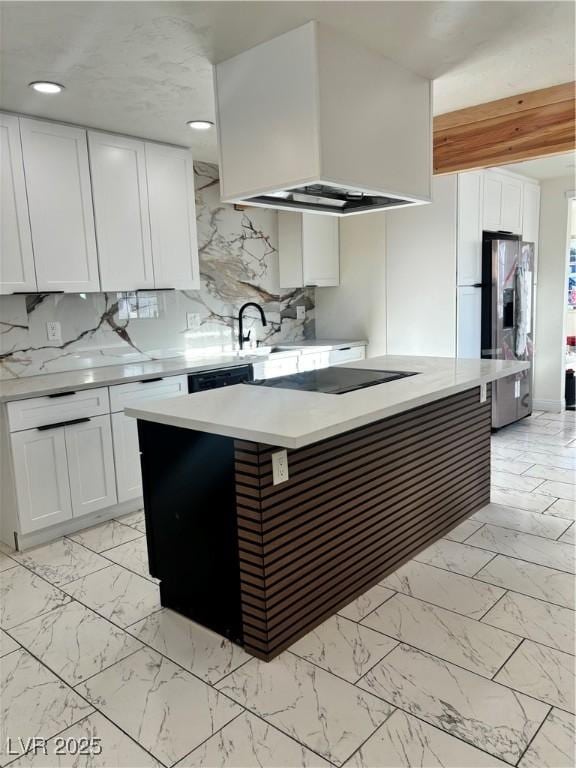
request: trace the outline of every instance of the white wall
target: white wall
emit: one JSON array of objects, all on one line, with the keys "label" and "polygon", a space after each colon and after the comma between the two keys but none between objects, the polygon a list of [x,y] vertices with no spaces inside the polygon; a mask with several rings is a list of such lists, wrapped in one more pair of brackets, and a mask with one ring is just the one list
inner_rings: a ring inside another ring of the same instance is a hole
[{"label": "white wall", "polygon": [[569,222],[569,202],[566,193],[575,189],[575,181],[573,176],[541,181],[540,238],[536,308],[534,371],[534,407],[560,411],[564,406],[565,337],[567,269],[567,246]]},{"label": "white wall", "polygon": [[386,354],[386,331],[385,236],[388,213],[371,213],[340,219],[340,272],[341,286],[334,288],[320,288],[316,290],[316,334],[318,338],[367,339],[369,343],[368,356]]},{"label": "white wall", "polygon": [[457,175],[433,176],[431,204],[387,212],[386,236],[387,286],[387,346],[389,354],[435,355],[453,357],[456,353],[456,271]]}]

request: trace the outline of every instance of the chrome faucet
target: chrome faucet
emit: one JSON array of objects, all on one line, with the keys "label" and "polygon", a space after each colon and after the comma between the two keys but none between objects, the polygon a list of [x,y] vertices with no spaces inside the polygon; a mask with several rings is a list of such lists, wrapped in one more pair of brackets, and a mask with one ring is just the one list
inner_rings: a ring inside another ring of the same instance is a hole
[{"label": "chrome faucet", "polygon": [[254,307],[260,312],[261,321],[263,326],[267,326],[267,323],[263,309],[259,305],[254,302],[248,302],[241,306],[238,316],[238,321],[239,329],[238,333],[239,341],[239,347],[242,351],[244,343],[249,341],[251,332],[249,331],[245,336],[243,330],[243,312],[249,307]]}]

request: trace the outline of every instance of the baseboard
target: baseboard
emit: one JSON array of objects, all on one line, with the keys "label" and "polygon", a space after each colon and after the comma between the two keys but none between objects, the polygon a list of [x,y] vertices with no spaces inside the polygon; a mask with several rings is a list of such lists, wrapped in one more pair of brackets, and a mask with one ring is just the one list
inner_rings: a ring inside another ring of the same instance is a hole
[{"label": "baseboard", "polygon": [[137,510],[143,508],[143,500],[141,497],[77,518],[73,518],[50,527],[26,534],[18,534],[17,539],[17,550],[22,551],[52,541],[63,536],[68,535]]},{"label": "baseboard", "polygon": [[557,413],[562,413],[565,409],[565,400],[540,400],[534,399],[532,404],[534,410],[538,410]]}]

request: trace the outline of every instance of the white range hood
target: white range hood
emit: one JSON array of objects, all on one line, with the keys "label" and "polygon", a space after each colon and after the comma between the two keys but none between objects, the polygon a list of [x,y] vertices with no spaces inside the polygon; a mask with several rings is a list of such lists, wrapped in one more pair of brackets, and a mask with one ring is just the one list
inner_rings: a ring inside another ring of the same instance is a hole
[{"label": "white range hood", "polygon": [[430,202],[432,169],[432,124],[431,83],[373,51],[366,50],[326,26],[311,22],[215,66],[215,83],[222,201],[341,216]]}]

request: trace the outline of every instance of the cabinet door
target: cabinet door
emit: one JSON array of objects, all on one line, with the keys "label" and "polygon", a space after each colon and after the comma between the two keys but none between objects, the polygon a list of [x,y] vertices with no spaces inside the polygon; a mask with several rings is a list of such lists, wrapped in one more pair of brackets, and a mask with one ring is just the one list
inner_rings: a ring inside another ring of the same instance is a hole
[{"label": "cabinet door", "polygon": [[33,256],[32,244],[25,185],[22,152],[18,117],[0,114],[0,293],[25,292],[35,292],[37,288]]},{"label": "cabinet door", "polygon": [[516,234],[522,234],[523,189],[523,185],[522,181],[512,178],[504,177],[502,181],[501,223],[501,229]]},{"label": "cabinet door", "polygon": [[20,122],[26,186],[28,198],[38,291],[88,292],[100,290],[86,135],[83,129],[35,120],[21,118]]},{"label": "cabinet door", "polygon": [[123,291],[154,287],[146,173],[144,142],[108,134],[88,132],[92,178],[95,216],[101,279],[103,291]]},{"label": "cabinet door", "polygon": [[154,280],[156,288],[199,289],[200,284],[197,237],[193,163],[191,153],[187,150],[147,143],[145,150],[148,187]]},{"label": "cabinet door", "polygon": [[112,414],[112,425],[118,499],[119,503],[142,496],[142,484],[137,424],[137,420],[121,412]]},{"label": "cabinet door", "polygon": [[65,429],[61,427],[44,431],[35,429],[16,433],[11,436],[15,479],[21,532],[28,533],[63,521],[72,517],[72,511],[65,441]]},{"label": "cabinet door", "polygon": [[483,181],[483,203],[482,207],[483,213],[483,229],[490,231],[499,231],[501,227],[502,191],[502,181],[501,176],[490,172],[486,172]]},{"label": "cabinet door", "polygon": [[458,173],[458,211],[457,228],[458,234],[457,257],[457,279],[458,285],[471,285],[481,282],[482,276],[482,202],[483,178],[481,172]]},{"label": "cabinet door", "polygon": [[66,426],[66,447],[73,514],[76,517],[116,504],[116,492],[110,416],[106,415],[92,418],[83,423]]},{"label": "cabinet door", "polygon": [[278,218],[279,277],[280,287],[287,288],[303,287],[304,283],[302,244],[302,215],[295,212],[288,212],[278,211]]},{"label": "cabinet door", "polygon": [[533,266],[535,282],[537,281],[538,269],[539,224],[540,210],[540,185],[531,183],[525,183],[523,193],[523,207],[522,234],[524,242],[530,242],[534,243],[534,266]]},{"label": "cabinet door", "polygon": [[457,358],[481,358],[481,288],[467,287],[458,287],[457,306]]},{"label": "cabinet door", "polygon": [[339,222],[337,217],[325,215],[311,214],[302,214],[302,244],[304,285],[335,286],[339,285]]}]

